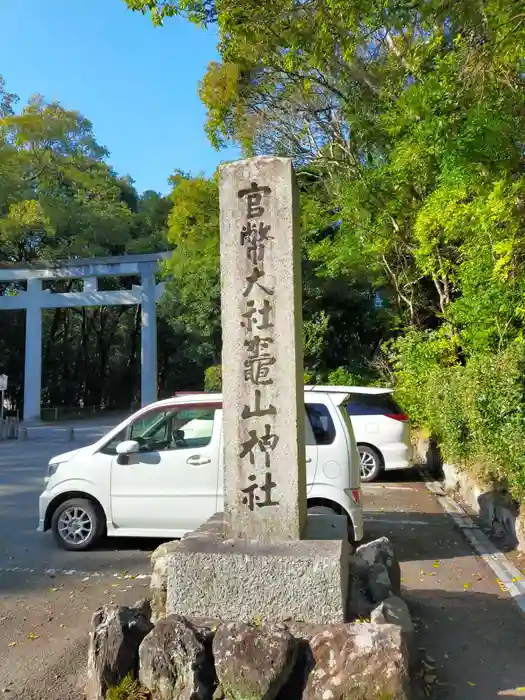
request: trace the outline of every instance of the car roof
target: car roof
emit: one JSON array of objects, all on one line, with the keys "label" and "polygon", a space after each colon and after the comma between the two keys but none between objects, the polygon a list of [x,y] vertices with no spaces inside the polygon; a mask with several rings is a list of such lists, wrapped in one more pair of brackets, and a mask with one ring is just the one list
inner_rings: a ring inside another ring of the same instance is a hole
[{"label": "car roof", "polygon": [[[180,404],[184,405],[189,403],[194,404],[202,403],[206,405],[222,403],[223,399],[222,393],[214,392],[185,392],[181,391],[175,393],[172,397],[155,402],[148,406],[172,406]],[[315,393],[317,399],[320,394],[330,395],[334,403],[338,405],[342,403],[349,392],[345,391],[343,387],[317,387],[313,391],[311,387],[304,387],[305,395]]]},{"label": "car roof", "polygon": [[393,393],[393,389],[385,387],[373,387],[351,386],[336,386],[311,385],[305,386],[305,390],[312,392],[341,393],[348,394],[389,394]]}]

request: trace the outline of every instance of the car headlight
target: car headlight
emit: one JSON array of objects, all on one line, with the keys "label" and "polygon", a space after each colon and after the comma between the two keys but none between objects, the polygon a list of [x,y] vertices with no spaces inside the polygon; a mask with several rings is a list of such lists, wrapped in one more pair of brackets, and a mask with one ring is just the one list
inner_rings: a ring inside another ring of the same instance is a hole
[{"label": "car headlight", "polygon": [[56,472],[58,468],[63,462],[55,462],[57,463],[48,464],[46,475],[46,480],[47,480],[56,473]]}]

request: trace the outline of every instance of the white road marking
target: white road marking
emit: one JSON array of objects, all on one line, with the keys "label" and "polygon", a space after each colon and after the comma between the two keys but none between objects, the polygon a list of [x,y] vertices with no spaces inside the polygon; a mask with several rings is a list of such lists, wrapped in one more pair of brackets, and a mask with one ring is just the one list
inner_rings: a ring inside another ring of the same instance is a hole
[{"label": "white road marking", "polygon": [[41,571],[37,571],[36,569],[15,566],[11,567],[0,567],[0,573],[20,573],[43,574],[51,578],[62,576],[68,576],[83,577],[83,580],[87,580],[90,578],[115,578],[119,580],[143,580],[150,579],[150,574],[142,573],[132,574],[134,573],[125,573],[125,574],[106,572],[92,572],[80,571],[73,569],[48,569]]},{"label": "white road marking", "polygon": [[426,488],[436,497],[443,509],[451,518],[463,534],[476,554],[481,557],[497,576],[498,582],[502,583],[523,614],[525,614],[525,584],[521,581],[523,575],[509,560],[487,537],[473,521],[462,507],[455,501],[444,493],[442,486],[439,482],[431,481],[425,481]]},{"label": "white road marking", "polygon": [[419,520],[412,520],[394,519],[384,518],[381,516],[377,516],[368,515],[365,513],[364,517],[365,521],[397,525],[422,526],[428,526],[432,524],[427,521]]},{"label": "white road marking", "polygon": [[387,484],[372,484],[362,483],[360,487],[364,490],[391,490],[408,491],[412,491],[416,489],[414,487],[393,485]]}]

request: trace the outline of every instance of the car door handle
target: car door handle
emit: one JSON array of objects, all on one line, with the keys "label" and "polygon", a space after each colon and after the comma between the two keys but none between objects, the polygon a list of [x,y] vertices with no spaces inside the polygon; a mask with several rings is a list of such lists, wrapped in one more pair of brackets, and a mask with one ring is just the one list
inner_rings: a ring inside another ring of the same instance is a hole
[{"label": "car door handle", "polygon": [[207,457],[200,457],[197,455],[193,456],[192,456],[187,459],[187,464],[194,466],[198,466],[208,464],[212,462],[211,458]]},{"label": "car door handle", "polygon": [[306,457],[306,463],[308,463],[312,462],[312,458],[310,457]]}]

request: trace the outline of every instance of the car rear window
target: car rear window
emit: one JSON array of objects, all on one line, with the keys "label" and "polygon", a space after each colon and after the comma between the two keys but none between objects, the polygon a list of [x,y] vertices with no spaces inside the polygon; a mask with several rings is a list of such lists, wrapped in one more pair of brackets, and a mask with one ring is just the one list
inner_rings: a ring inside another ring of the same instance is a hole
[{"label": "car rear window", "polygon": [[306,411],[317,445],[329,445],[333,443],[335,439],[336,431],[331,415],[327,406],[323,404],[318,404],[308,403],[306,406]]},{"label": "car rear window", "polygon": [[347,411],[350,416],[355,415],[395,415],[403,413],[391,394],[358,394],[354,393],[349,396],[349,400],[347,404]]}]

